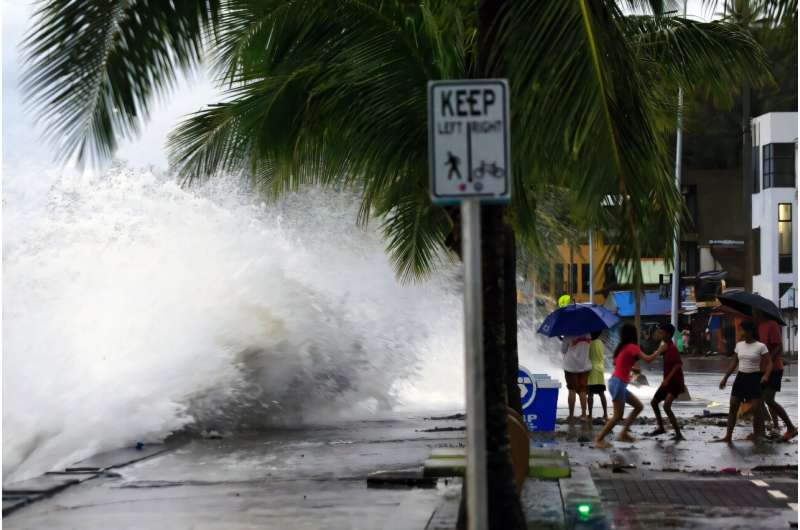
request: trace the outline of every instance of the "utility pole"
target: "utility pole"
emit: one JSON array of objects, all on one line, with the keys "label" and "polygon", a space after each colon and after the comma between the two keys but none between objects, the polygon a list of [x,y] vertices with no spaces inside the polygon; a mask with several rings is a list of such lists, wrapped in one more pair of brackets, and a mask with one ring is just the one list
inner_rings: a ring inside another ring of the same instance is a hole
[{"label": "utility pole", "polygon": [[594,287],[593,279],[594,275],[593,256],[593,237],[592,230],[590,227],[589,232],[588,242],[589,246],[588,252],[589,256],[589,303],[594,303]]},{"label": "utility pole", "polygon": [[[680,297],[680,275],[681,271],[680,250],[680,240],[681,232],[679,220],[675,225],[673,250],[674,254],[671,294],[671,323],[677,330],[679,321]],[[683,89],[679,86],[678,93],[677,126],[676,149],[675,180],[678,193],[681,193],[682,138],[683,104]],[[683,11],[684,19],[686,16],[686,0],[684,0]]]}]

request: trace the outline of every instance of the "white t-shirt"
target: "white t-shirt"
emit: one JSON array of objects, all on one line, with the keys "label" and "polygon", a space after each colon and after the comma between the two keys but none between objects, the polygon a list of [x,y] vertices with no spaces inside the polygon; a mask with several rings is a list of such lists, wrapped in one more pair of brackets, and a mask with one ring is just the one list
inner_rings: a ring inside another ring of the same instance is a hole
[{"label": "white t-shirt", "polygon": [[568,372],[580,373],[592,371],[592,364],[589,355],[589,347],[591,343],[591,338],[588,334],[580,336],[568,336],[563,339],[561,349],[563,356],[563,369]]},{"label": "white t-shirt", "polygon": [[767,348],[763,343],[756,341],[748,344],[746,341],[739,341],[736,346],[735,351],[738,357],[739,364],[738,371],[744,373],[749,373],[760,372],[760,364],[762,356],[769,353]]}]

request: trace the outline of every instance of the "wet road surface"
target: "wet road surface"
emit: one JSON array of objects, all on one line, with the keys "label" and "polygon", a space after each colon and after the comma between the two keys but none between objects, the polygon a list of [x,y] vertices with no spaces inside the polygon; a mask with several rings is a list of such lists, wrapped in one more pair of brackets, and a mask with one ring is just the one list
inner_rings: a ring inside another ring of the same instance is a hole
[{"label": "wet road surface", "polygon": [[[17,511],[2,520],[7,529],[194,528],[256,529],[390,529],[423,528],[435,505],[459,489],[450,485],[425,490],[367,489],[366,476],[374,471],[418,468],[433,448],[462,444],[463,431],[424,432],[432,428],[459,428],[463,421],[428,421],[420,415],[339,424],[334,426],[240,434],[224,439],[194,439],[172,451],[115,471],[119,474],[90,480]],[[730,389],[718,390],[720,362],[701,361],[712,366],[705,371],[686,374],[687,384],[694,400],[674,407],[684,426],[687,442],[675,443],[666,436],[650,440],[640,435],[652,429],[652,412],[647,406],[640,423],[631,432],[640,439],[631,444],[617,442],[610,451],[593,450],[588,442],[600,426],[586,427],[559,424],[556,433],[534,436],[534,444],[554,444],[568,452],[573,465],[589,468],[597,481],[629,481],[648,490],[652,480],[740,480],[746,482],[757,479],[796,488],[797,442],[756,445],[741,440],[730,446],[705,443],[724,432],[724,417],[703,416],[704,409],[718,415],[726,412]],[[793,512],[772,507],[695,506],[637,503],[607,495],[606,512],[614,528],[787,528]],[[793,418],[797,418],[796,370],[791,372],[778,398]],[[660,380],[660,367],[646,368],[652,387],[635,390],[646,404]],[[749,425],[739,424],[734,437],[748,434]],[[560,408],[559,417],[566,417],[566,410]],[[774,466],[760,472],[759,466]]]}]

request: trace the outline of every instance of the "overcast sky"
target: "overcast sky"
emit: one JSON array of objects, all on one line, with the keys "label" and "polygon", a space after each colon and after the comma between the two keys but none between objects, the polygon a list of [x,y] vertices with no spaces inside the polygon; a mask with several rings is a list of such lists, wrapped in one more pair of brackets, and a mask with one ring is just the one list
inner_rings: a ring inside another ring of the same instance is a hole
[{"label": "overcast sky", "polygon": [[[19,43],[30,25],[33,1],[27,0],[3,0],[2,24],[3,60],[3,162],[5,170],[13,170],[18,167],[35,163],[41,165],[51,160],[51,150],[40,141],[40,133],[34,125],[29,114],[24,111],[20,91],[18,87],[21,60],[19,52]],[[209,80],[202,76],[191,81],[183,80],[177,90],[155,109],[150,123],[137,141],[123,143],[116,156],[125,159],[135,165],[149,165],[166,166],[166,159],[163,147],[168,133],[179,121],[182,116],[197,110],[205,103],[215,101],[214,90]],[[690,15],[705,18],[709,14],[700,7],[701,0],[688,0],[688,11]]]}]

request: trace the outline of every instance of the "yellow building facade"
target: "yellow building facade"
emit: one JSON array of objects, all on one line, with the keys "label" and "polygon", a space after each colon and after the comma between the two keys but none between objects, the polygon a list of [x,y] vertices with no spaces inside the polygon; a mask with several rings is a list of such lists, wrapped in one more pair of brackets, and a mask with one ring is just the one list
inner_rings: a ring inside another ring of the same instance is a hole
[{"label": "yellow building facade", "polygon": [[[563,294],[569,294],[575,302],[582,303],[591,302],[601,304],[605,301],[605,295],[598,292],[609,288],[614,290],[631,283],[628,272],[623,270],[611,261],[609,247],[605,245],[600,234],[595,234],[592,239],[592,266],[590,271],[590,252],[588,238],[575,242],[564,241],[557,249],[555,260],[532,267],[528,272],[528,277],[533,279],[532,284],[537,296],[555,301]],[[664,258],[643,258],[641,262],[644,284],[658,284],[659,275],[668,273]],[[594,294],[590,293],[590,285],[594,286]],[[592,274],[593,283],[589,282]]]}]

